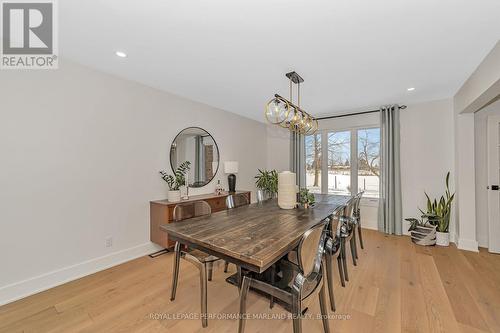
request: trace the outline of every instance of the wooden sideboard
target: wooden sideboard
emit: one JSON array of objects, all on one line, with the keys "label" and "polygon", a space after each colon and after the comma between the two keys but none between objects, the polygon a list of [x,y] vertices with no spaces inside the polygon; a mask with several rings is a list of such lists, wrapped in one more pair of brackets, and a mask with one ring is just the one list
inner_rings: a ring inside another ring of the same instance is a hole
[{"label": "wooden sideboard", "polygon": [[[207,194],[190,196],[189,199],[183,200],[176,202],[170,202],[166,200],[150,201],[150,240],[155,243],[165,248],[169,248],[174,246],[175,242],[169,240],[166,232],[160,229],[160,225],[170,223],[173,221],[173,209],[177,204],[202,200],[207,202],[211,207],[213,213],[227,209],[226,204],[226,198],[230,193],[226,192],[220,195],[211,194]],[[243,194],[247,196],[249,203],[251,200],[251,191],[237,191],[236,194]]]}]

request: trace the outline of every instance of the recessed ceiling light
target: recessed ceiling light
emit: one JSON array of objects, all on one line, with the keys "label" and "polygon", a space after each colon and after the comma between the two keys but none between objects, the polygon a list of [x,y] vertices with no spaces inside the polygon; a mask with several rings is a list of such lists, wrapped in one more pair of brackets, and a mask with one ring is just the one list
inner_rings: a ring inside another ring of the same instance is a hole
[{"label": "recessed ceiling light", "polygon": [[408,87],[407,91],[413,91],[416,89],[413,87],[409,88]]},{"label": "recessed ceiling light", "polygon": [[117,51],[115,52],[116,56],[123,58],[126,58],[127,56],[127,54],[121,51]]}]

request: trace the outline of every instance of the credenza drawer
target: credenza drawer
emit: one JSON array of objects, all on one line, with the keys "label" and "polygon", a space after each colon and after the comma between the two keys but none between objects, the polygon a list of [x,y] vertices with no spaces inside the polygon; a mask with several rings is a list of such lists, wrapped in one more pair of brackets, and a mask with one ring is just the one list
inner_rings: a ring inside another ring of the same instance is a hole
[{"label": "credenza drawer", "polygon": [[225,196],[223,197],[210,199],[205,201],[211,206],[212,212],[217,212],[226,209],[226,198]]}]

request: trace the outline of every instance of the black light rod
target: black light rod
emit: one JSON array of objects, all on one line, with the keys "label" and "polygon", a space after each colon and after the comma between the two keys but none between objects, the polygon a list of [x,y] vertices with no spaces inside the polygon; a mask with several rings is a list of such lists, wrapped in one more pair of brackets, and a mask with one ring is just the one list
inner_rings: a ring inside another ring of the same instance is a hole
[{"label": "black light rod", "polygon": [[[344,117],[357,115],[368,114],[373,113],[380,112],[380,110],[371,110],[367,111],[364,111],[346,114],[337,115],[321,117],[315,119],[319,120],[322,120],[338,118]],[[402,105],[401,107],[400,105],[400,109],[406,109],[407,107],[406,105]]]},{"label": "black light rod", "polygon": [[280,94],[274,94],[275,98],[279,98],[287,101],[289,105],[298,110],[299,110],[307,115],[312,118],[316,119],[307,112],[301,108],[285,98],[279,95]]}]

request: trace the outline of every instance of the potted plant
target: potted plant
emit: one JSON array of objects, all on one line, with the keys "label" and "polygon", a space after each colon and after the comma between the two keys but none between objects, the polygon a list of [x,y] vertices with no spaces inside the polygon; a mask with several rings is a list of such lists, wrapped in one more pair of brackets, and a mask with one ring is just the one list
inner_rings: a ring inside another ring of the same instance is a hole
[{"label": "potted plant", "polygon": [[276,170],[263,170],[259,169],[259,175],[255,176],[256,182],[256,187],[258,188],[257,197],[263,200],[275,197],[278,190],[278,174]]},{"label": "potted plant", "polygon": [[180,201],[181,197],[180,192],[180,187],[185,185],[185,174],[189,171],[191,162],[185,161],[175,170],[174,175],[167,174],[164,170],[159,172],[162,178],[167,184],[169,188],[167,199],[168,201],[173,202]]},{"label": "potted plant", "polygon": [[435,199],[431,200],[427,193],[425,193],[427,200],[427,213],[425,213],[429,221],[432,225],[436,226],[436,244],[442,246],[449,246],[449,228],[452,204],[454,199],[455,193],[451,194],[449,187],[449,182],[450,172],[448,172],[446,178],[445,183],[446,187],[445,194],[441,196],[439,200]]},{"label": "potted plant", "polygon": [[[451,194],[449,187],[450,172],[448,172],[445,179],[446,189],[445,194],[441,196],[439,200],[436,199],[432,200],[426,192],[425,194],[427,201],[427,211],[425,212],[419,208],[422,213],[421,220],[413,218],[404,219],[412,224],[409,229],[411,233],[413,241],[418,240],[425,236],[427,236],[422,245],[434,245],[433,240],[437,245],[444,246],[449,246],[449,229],[451,210],[455,194]],[[434,240],[433,233],[435,233],[435,242]]]},{"label": "potted plant", "polygon": [[411,218],[405,218],[406,221],[410,222],[410,226],[408,230],[410,233],[412,242],[418,245],[427,246],[431,246],[436,244],[436,226],[432,225],[429,221],[428,215],[422,215],[421,219]]},{"label": "potted plant", "polygon": [[307,209],[315,203],[315,198],[313,193],[310,193],[308,189],[306,188],[301,188],[299,192],[299,203],[304,206],[303,207]]}]

